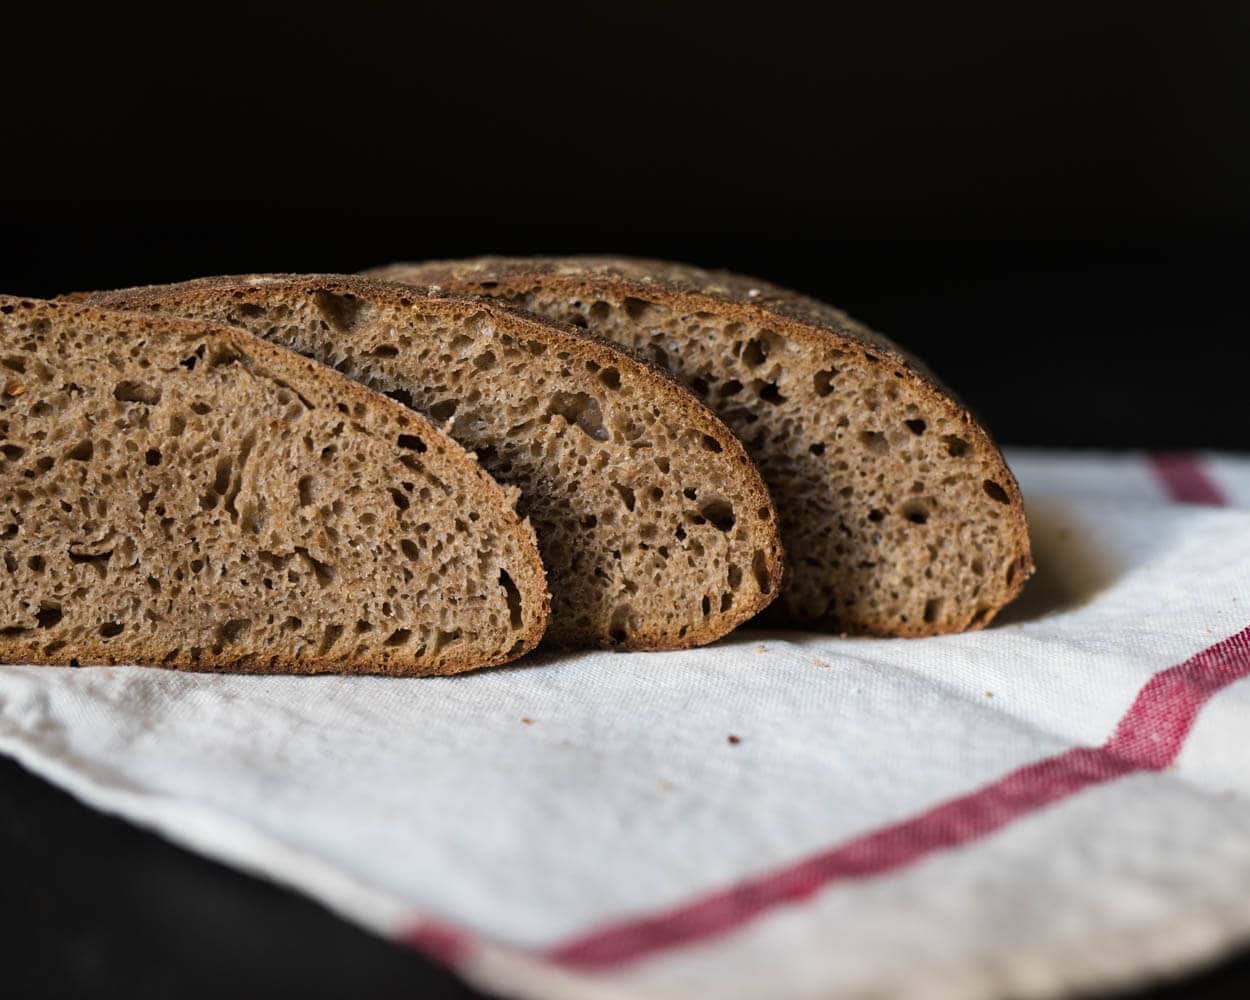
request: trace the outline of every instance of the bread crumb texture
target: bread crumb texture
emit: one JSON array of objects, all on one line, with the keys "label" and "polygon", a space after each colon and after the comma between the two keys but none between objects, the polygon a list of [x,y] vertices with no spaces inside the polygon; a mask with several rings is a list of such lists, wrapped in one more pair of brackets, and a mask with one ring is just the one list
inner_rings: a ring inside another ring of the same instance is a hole
[{"label": "bread crumb texture", "polygon": [[7,662],[87,664],[135,663],[198,670],[420,674],[451,673],[507,661],[535,645],[545,626],[548,600],[532,532],[512,508],[512,500],[463,450],[422,419],[330,371],[236,330],[177,320],[110,312],[69,304],[0,297],[0,557],[0,658]]},{"label": "bread crumb texture", "polygon": [[735,436],[708,408],[670,378],[607,343],[491,303],[419,296],[404,286],[341,276],[258,276],[215,279],[106,295],[100,301],[127,308],[165,312],[236,324],[265,339],[308,355],[424,414],[475,454],[494,477],[521,489],[520,508],[535,527],[552,594],[552,617],[547,639],[554,645],[650,649],[679,648],[713,641],[772,602],[783,579],[783,561],[776,513],[760,474]]},{"label": "bread crumb texture", "polygon": [[791,570],[776,612],[792,623],[854,634],[917,636],[983,627],[1016,595],[1033,569],[1023,505],[1016,482],[986,431],[917,359],[834,308],[755,279],[664,262],[597,258],[484,259],[382,267],[371,273],[435,294],[472,295],[501,300],[616,342],[678,378],[717,412],[745,443],[774,495]]}]

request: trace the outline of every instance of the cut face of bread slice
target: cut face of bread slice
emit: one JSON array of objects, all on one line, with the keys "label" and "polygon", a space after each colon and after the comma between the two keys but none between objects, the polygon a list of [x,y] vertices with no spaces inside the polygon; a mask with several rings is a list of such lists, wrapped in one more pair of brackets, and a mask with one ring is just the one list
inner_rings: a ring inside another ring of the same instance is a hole
[{"label": "cut face of bread slice", "polygon": [[1024,511],[1016,482],[986,431],[916,358],[831,307],[754,279],[657,261],[594,258],[484,259],[380,267],[373,274],[437,293],[495,298],[615,341],[672,372],[715,409],[746,443],[777,501],[791,573],[777,608],[793,622],[853,633],[916,637],[983,626],[1017,593],[1032,570]]},{"label": "cut face of bread slice", "polygon": [[216,279],[106,294],[99,301],[118,307],[225,321],[322,361],[442,423],[496,477],[522,489],[521,509],[534,523],[554,602],[548,640],[555,645],[651,649],[678,648],[713,641],[767,605],[777,592],[783,568],[776,516],[764,484],[740,442],[709,409],[667,377],[603,342],[490,303],[423,297],[400,285],[339,276],[256,276]]},{"label": "cut face of bread slice", "polygon": [[549,602],[533,532],[514,511],[515,494],[496,484],[468,453],[419,416],[324,367],[235,329],[169,318],[111,312],[72,304],[0,297],[0,622],[0,661],[80,665],[130,663],[196,670],[299,673],[449,674],[511,660],[536,645],[545,627]]}]

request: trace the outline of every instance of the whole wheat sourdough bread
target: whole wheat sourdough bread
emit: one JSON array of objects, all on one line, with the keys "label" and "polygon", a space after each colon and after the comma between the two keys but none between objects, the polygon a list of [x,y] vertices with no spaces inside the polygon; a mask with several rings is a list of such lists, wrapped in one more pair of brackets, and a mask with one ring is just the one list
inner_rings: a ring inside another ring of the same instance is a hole
[{"label": "whole wheat sourdough bread", "polygon": [[984,626],[1019,591],[1032,569],[1024,511],[1016,482],[986,431],[917,359],[834,308],[755,279],[664,262],[581,257],[551,259],[493,258],[383,267],[370,273],[437,294],[475,295],[508,302],[562,323],[568,322],[634,350],[679,377],[744,439],[776,499],[790,565],[788,584],[776,607],[793,621],[852,633],[917,636]]},{"label": "whole wheat sourdough bread", "polygon": [[496,484],[465,451],[421,417],[324,367],[235,329],[178,319],[111,312],[67,303],[0,297],[0,661],[87,664],[137,663],[197,670],[314,673],[448,674],[511,660],[537,644],[547,621],[548,599],[533,532],[514,511],[515,493]]},{"label": "whole wheat sourdough bread", "polygon": [[344,276],[255,276],[214,279],[106,294],[99,300],[115,307],[163,312],[231,323],[329,364],[442,422],[453,438],[476,451],[483,465],[498,478],[522,488],[521,508],[534,522],[552,593],[551,643],[643,649],[679,648],[713,641],[772,601],[783,571],[775,511],[767,490],[741,444],[716,416],[671,379],[605,343],[490,303],[421,297],[404,286]]}]

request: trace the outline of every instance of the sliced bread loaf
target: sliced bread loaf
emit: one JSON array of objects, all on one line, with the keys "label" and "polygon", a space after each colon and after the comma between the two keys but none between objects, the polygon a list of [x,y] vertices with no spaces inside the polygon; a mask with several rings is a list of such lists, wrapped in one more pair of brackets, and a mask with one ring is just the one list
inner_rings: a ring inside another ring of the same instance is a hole
[{"label": "sliced bread loaf", "polygon": [[554,320],[568,322],[626,346],[673,373],[716,410],[747,444],[776,500],[792,572],[777,608],[795,622],[854,633],[913,637],[983,626],[1018,593],[1032,569],[1024,510],[1015,480],[986,431],[917,359],[834,308],[755,279],[663,262],[582,257],[552,259],[494,258],[384,267],[370,273],[432,292],[503,300]]},{"label": "sliced bread loaf", "polygon": [[740,442],[712,412],[668,377],[608,344],[493,304],[421,296],[400,285],[339,276],[255,276],[213,279],[106,294],[98,300],[115,307],[226,321],[317,359],[429,415],[469,448],[497,478],[521,487],[521,508],[535,524],[554,604],[548,638],[555,645],[651,649],[678,648],[713,641],[772,601],[783,571],[775,511],[763,482]]},{"label": "sliced bread loaf", "polygon": [[532,530],[514,511],[516,492],[503,489],[461,448],[421,417],[327,368],[236,329],[164,317],[119,313],[67,303],[0,297],[0,645],[0,661],[75,665],[133,663],[197,670],[309,673],[449,674],[511,660],[537,644],[549,616],[544,577]]}]

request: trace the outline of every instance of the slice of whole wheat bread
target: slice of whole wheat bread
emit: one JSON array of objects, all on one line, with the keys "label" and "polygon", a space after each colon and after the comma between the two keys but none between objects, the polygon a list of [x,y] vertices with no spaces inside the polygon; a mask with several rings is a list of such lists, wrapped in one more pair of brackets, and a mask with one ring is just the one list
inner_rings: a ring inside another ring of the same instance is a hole
[{"label": "slice of whole wheat bread", "polygon": [[97,301],[118,307],[225,321],[318,359],[444,423],[452,437],[476,451],[483,465],[498,478],[521,487],[521,508],[534,522],[553,597],[548,639],[554,645],[657,649],[686,647],[715,640],[774,599],[784,568],[775,511],[762,479],[739,441],[713,413],[673,380],[606,343],[491,303],[418,296],[405,286],[346,276],[267,276],[212,279],[104,294]]},{"label": "slice of whole wheat bread", "polygon": [[383,267],[369,273],[435,294],[474,295],[510,303],[557,321],[569,322],[636,351],[678,376],[744,439],[776,499],[791,572],[776,609],[795,622],[861,634],[917,636],[984,626],[1020,589],[1033,568],[1023,506],[1016,482],[987,432],[915,357],[830,306],[752,278],[659,261],[583,257],[575,258],[488,258]]},{"label": "slice of whole wheat bread", "polygon": [[537,644],[546,624],[549,599],[533,532],[514,510],[516,493],[499,486],[463,449],[418,415],[322,366],[236,329],[173,318],[113,312],[69,303],[0,297],[0,625],[0,661],[75,665],[133,663],[194,670],[309,673],[449,674],[512,660]]}]

